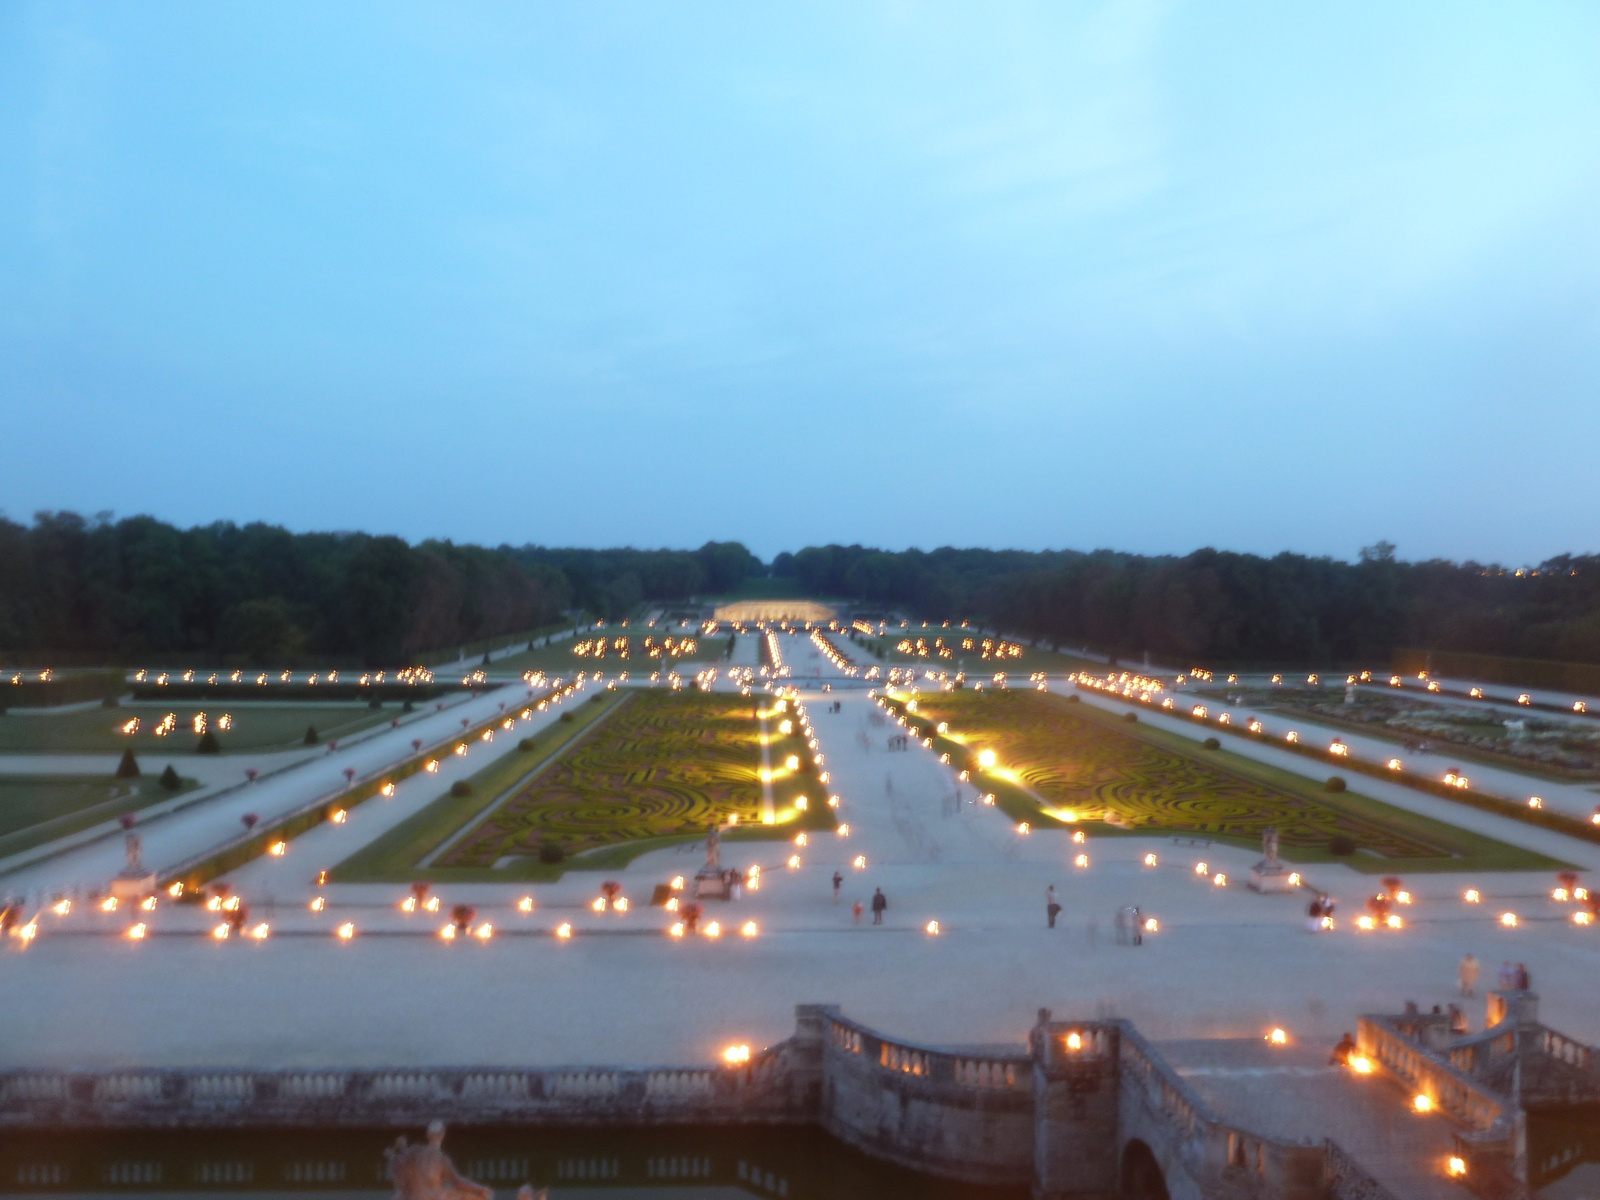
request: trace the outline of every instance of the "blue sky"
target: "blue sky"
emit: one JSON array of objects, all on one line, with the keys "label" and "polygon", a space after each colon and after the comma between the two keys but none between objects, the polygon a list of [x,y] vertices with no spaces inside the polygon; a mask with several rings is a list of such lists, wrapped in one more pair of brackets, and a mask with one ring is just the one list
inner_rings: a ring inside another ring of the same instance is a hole
[{"label": "blue sky", "polygon": [[764,555],[821,541],[1185,551],[1200,546],[1336,554],[1388,537],[1402,554],[1521,561],[1600,549],[1594,492],[1600,433],[1600,6],[1576,4],[507,4],[11,4],[0,12],[0,511],[148,512],[184,524],[226,519],[497,543],[684,545],[737,537]]}]

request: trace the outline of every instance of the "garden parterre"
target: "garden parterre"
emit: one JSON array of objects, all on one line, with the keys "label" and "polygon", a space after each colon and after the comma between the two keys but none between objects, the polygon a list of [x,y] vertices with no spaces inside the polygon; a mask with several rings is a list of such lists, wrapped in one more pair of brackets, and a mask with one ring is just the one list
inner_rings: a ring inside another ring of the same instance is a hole
[{"label": "garden parterre", "polygon": [[[596,728],[485,819],[441,860],[441,866],[485,868],[508,856],[538,856],[545,842],[558,843],[564,857],[604,847],[662,837],[703,835],[709,824],[760,824],[762,797],[759,698],[718,693],[663,689],[634,692]],[[790,750],[781,736],[770,747],[774,764],[781,764]]]},{"label": "garden parterre", "polygon": [[1401,864],[1413,870],[1465,869],[1468,864],[1523,869],[1549,865],[1542,857],[1348,793],[1325,795],[1303,781],[1269,782],[1268,769],[1219,751],[1200,751],[1216,763],[1186,751],[1173,736],[1030,691],[961,691],[918,695],[914,721],[927,736],[941,721],[951,726],[945,736],[973,757],[984,748],[996,752],[995,779],[1011,782],[1036,803],[1043,818],[1067,822],[1099,822],[1125,831],[1182,833],[1258,845],[1267,826],[1277,827],[1285,854],[1301,862],[1326,859],[1332,838],[1344,834],[1360,848],[1350,864],[1362,869]]}]

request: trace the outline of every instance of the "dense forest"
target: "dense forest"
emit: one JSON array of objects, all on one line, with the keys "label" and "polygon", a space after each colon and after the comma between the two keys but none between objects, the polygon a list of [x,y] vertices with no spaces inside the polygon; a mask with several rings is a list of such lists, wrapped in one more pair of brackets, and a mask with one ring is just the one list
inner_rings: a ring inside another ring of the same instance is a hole
[{"label": "dense forest", "polygon": [[221,665],[286,665],[316,663],[386,666],[414,662],[430,651],[549,625],[575,607],[611,616],[628,611],[643,598],[679,599],[710,589],[727,590],[764,567],[742,545],[711,543],[697,551],[556,551],[468,546],[350,533],[295,534],[273,526],[220,524],[183,530],[148,517],[88,520],[72,513],[46,513],[28,527],[0,518],[0,663],[136,663],[153,656],[178,654]]},{"label": "dense forest", "polygon": [[797,589],[811,594],[855,597],[929,616],[974,617],[1011,632],[1133,657],[1148,651],[1157,661],[1256,664],[1387,663],[1396,648],[1411,647],[1580,662],[1600,662],[1600,556],[1560,556],[1528,571],[1445,561],[1401,562],[1386,542],[1364,549],[1355,564],[1282,552],[1271,558],[1204,549],[1183,557],[1141,556],[1104,551],[1039,553],[946,549],[892,553],[856,546],[823,546],[777,556],[772,571],[795,578]]},{"label": "dense forest", "polygon": [[749,577],[770,574],[791,582],[795,595],[832,597],[932,618],[973,618],[1012,633],[1133,657],[1149,652],[1158,662],[1384,664],[1403,646],[1600,664],[1600,557],[1559,557],[1528,571],[1445,561],[1402,562],[1384,542],[1363,551],[1355,563],[1285,553],[1269,558],[1204,549],[1182,557],[1070,551],[1025,552],[946,548],[897,552],[831,544],[778,555],[769,569],[739,543],[708,543],[696,550],[493,548],[347,533],[298,534],[262,524],[219,524],[183,530],[145,516],[116,521],[49,512],[26,526],[0,518],[0,663],[132,663],[173,654],[224,665],[319,663],[385,666],[417,661],[433,651],[549,626],[577,610],[616,618],[647,601],[673,601],[736,591]]}]

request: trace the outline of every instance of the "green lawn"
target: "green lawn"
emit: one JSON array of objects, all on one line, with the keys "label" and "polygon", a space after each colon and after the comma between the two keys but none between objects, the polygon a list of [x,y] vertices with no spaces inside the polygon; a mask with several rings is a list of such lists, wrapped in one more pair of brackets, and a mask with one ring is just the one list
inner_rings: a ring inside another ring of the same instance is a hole
[{"label": "green lawn", "polygon": [[[1557,869],[1563,863],[1353,792],[1330,793],[1315,782],[1224,749],[1210,751],[1181,736],[1052,695],[1018,690],[977,694],[969,691],[918,696],[917,720],[950,723],[949,738],[939,740],[955,762],[986,748],[1000,756],[998,770],[979,777],[1010,816],[1045,826],[1071,824],[1094,829],[1097,835],[1188,834],[1255,849],[1266,825],[1279,828],[1283,857],[1294,862],[1343,862],[1362,872],[1447,872]],[[1327,847],[1336,833],[1351,837],[1360,849],[1352,856],[1334,856]]]},{"label": "green lawn", "polygon": [[[172,797],[175,793],[160,786],[153,774],[129,780],[76,776],[28,776],[0,775],[0,858],[12,855]],[[193,780],[184,780],[184,791],[196,786]]]},{"label": "green lawn", "polygon": [[[0,753],[118,753],[131,747],[137,755],[183,756],[194,752],[199,738],[192,730],[195,714],[205,712],[224,753],[287,749],[302,744],[308,726],[314,726],[322,740],[346,736],[394,718],[400,710],[397,704],[373,711],[363,704],[296,705],[156,704],[140,703],[54,714],[0,715]],[[176,728],[163,737],[153,732],[168,713],[175,717]],[[119,729],[134,718],[139,722],[138,732],[126,736]],[[224,732],[216,727],[223,713],[232,716],[232,728]]]}]

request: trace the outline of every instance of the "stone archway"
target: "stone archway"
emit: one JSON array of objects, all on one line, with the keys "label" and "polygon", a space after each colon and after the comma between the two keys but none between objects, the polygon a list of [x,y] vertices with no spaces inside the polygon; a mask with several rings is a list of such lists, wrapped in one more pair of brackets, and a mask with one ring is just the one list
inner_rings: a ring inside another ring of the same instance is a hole
[{"label": "stone archway", "polygon": [[1126,1144],[1121,1159],[1119,1178],[1119,1195],[1129,1200],[1170,1200],[1163,1171],[1151,1148],[1143,1140],[1133,1139]]}]

